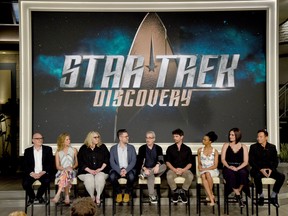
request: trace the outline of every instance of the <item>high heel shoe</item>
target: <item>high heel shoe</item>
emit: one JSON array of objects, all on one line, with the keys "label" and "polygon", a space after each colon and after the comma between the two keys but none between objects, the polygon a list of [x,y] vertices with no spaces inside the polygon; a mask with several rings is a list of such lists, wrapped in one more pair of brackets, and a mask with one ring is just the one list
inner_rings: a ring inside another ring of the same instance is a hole
[{"label": "high heel shoe", "polygon": [[210,204],[209,202],[209,206],[214,206],[215,204],[215,198],[213,194],[212,197]]},{"label": "high heel shoe", "polygon": [[67,196],[66,194],[65,199],[64,201],[66,205],[70,205],[70,199],[68,194]]},{"label": "high heel shoe", "polygon": [[60,197],[61,196],[56,194],[54,198],[50,200],[53,201],[51,202],[58,203]]},{"label": "high heel shoe", "polygon": [[240,195],[236,195],[236,198],[239,204],[240,209],[241,208],[244,208],[245,207],[245,203],[243,201],[241,196]]}]

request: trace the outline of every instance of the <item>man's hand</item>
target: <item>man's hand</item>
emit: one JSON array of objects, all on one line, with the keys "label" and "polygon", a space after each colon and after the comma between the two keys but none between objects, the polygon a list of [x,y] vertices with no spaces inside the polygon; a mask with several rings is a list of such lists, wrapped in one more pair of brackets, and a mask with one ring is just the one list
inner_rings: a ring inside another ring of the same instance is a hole
[{"label": "man's hand", "polygon": [[154,174],[156,174],[160,171],[159,170],[160,165],[159,164],[155,164],[157,165],[153,168]]},{"label": "man's hand", "polygon": [[151,171],[150,169],[144,168],[144,172],[146,176],[149,176]]},{"label": "man's hand", "polygon": [[127,173],[126,169],[122,168],[124,169],[121,169],[120,174],[121,177],[125,177]]},{"label": "man's hand", "polygon": [[31,174],[30,172],[30,176],[35,179],[40,179],[42,175],[43,175],[47,172],[43,171],[39,173],[32,172]]},{"label": "man's hand", "polygon": [[184,169],[180,168],[176,168],[176,174],[178,175],[182,175],[184,173]]},{"label": "man's hand", "polygon": [[264,168],[259,171],[267,178],[271,175],[272,171],[272,170],[268,168]]}]

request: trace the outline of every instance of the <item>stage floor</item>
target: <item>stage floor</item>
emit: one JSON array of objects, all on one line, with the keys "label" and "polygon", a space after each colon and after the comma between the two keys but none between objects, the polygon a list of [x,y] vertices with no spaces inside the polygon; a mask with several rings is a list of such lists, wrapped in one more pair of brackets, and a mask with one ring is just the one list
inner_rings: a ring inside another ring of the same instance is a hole
[{"label": "stage floor", "polygon": [[[25,194],[22,188],[21,183],[21,174],[16,174],[12,176],[6,176],[0,175],[0,216],[8,216],[12,212],[18,210],[24,211],[24,200]],[[279,204],[280,202],[279,215],[282,216],[287,215],[288,209],[288,188],[286,184],[283,186],[279,195]],[[192,195],[190,199],[191,203],[190,210],[192,215],[196,215],[196,196],[195,181],[194,179],[191,191]],[[143,215],[157,215],[157,206],[155,205],[144,204],[143,211]],[[172,215],[186,215],[186,210],[184,204],[179,204],[176,206],[172,205]],[[161,200],[161,215],[169,215],[168,198],[164,197]],[[124,206],[117,206],[117,210],[116,215],[130,215],[130,206],[122,205]],[[240,215],[240,209],[237,204],[230,204],[229,211],[229,215],[234,215],[232,216]],[[34,216],[40,216],[44,215],[45,208],[42,206],[34,206]],[[211,207],[202,205],[201,206],[201,215],[213,215]],[[106,205],[106,215],[112,215],[112,204],[111,198],[107,198]],[[139,208],[139,199],[135,197],[134,202],[134,215],[140,215]],[[268,206],[259,207],[259,215],[268,215]],[[63,207],[63,215],[67,216],[70,215],[70,207]],[[50,211],[50,215],[55,215],[55,210],[54,205],[55,204],[51,203]],[[224,215],[224,211],[223,196],[221,196],[221,215]],[[275,208],[271,205],[271,216],[277,215],[275,213]],[[54,188],[51,183],[51,198],[54,194]],[[252,215],[250,200],[249,202],[249,215]],[[102,210],[100,207],[98,216],[102,214]],[[246,210],[244,207],[243,211],[243,215],[246,215]],[[223,193],[223,188],[220,188],[220,193]],[[215,205],[215,213],[217,213],[217,208]],[[30,215],[30,207],[28,210],[28,215]],[[60,215],[60,210],[57,214]]]}]

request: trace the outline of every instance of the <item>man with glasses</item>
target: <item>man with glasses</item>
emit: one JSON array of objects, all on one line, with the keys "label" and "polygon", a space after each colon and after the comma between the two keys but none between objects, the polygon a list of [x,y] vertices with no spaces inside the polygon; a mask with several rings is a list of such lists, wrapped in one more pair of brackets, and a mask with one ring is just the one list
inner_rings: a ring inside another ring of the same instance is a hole
[{"label": "man with glasses", "polygon": [[[135,167],[137,159],[136,151],[134,145],[128,144],[129,138],[128,133],[126,129],[121,129],[117,131],[117,136],[120,142],[111,147],[110,152],[110,162],[111,170],[109,176],[111,182],[113,186],[113,188],[117,195],[116,198],[116,202],[118,203],[122,202],[126,203],[130,201],[130,197],[132,194],[133,185],[135,180],[136,175],[136,171]],[[119,178],[126,178],[127,182],[124,194],[124,197],[122,197],[122,191],[118,181]]]},{"label": "man with glasses", "polygon": [[[43,199],[43,195],[49,186],[50,184],[50,178],[52,173],[54,160],[53,158],[52,147],[43,145],[43,136],[39,133],[33,133],[32,140],[33,146],[25,149],[24,156],[24,175],[22,185],[24,189],[27,193],[29,198],[27,204],[29,205],[33,204],[35,199],[39,201],[39,203],[45,203],[45,200]],[[32,187],[33,183],[37,180],[41,181],[41,186],[38,188],[36,196]]]},{"label": "man with glasses", "polygon": [[166,166],[164,162],[163,151],[161,147],[159,145],[155,144],[155,140],[156,136],[154,131],[150,131],[146,132],[146,144],[142,145],[139,149],[138,154],[138,170],[140,170],[140,173],[139,178],[142,179],[147,178],[147,184],[150,202],[154,204],[158,203],[157,202],[157,198],[154,187],[155,176],[160,176],[165,172],[166,168]]}]

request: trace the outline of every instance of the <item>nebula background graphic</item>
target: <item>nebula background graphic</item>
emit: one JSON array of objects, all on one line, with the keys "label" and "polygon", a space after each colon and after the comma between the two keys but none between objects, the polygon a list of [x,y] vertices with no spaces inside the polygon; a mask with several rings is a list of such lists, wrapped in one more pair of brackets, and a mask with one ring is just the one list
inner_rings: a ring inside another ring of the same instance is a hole
[{"label": "nebula background graphic", "polygon": [[[189,107],[151,107],[147,106],[140,109],[135,107],[130,108],[122,107],[93,107],[95,92],[65,92],[60,86],[65,55],[122,55],[127,56],[138,28],[147,12],[53,12],[33,11],[32,16],[33,94],[33,131],[39,131],[44,134],[46,143],[55,143],[58,135],[62,132],[69,132],[73,143],[82,143],[90,129],[99,131],[105,144],[115,142],[115,129],[126,128],[130,136],[130,143],[145,143],[145,131],[155,130],[158,143],[173,143],[171,131],[177,128],[183,129],[185,134],[184,142],[201,142],[203,135],[209,131],[213,130],[219,135],[218,142],[227,142],[228,131],[234,127],[239,127],[243,135],[242,142],[254,142],[257,130],[266,127],[266,11],[213,11],[161,12],[157,13],[166,28],[168,39],[174,55],[226,55],[240,54],[240,59],[235,73],[235,87],[228,91],[193,91]],[[98,64],[93,90],[100,89],[101,80],[105,61],[103,60]],[[83,89],[86,68],[83,64],[83,68],[80,73],[79,89]]]}]

